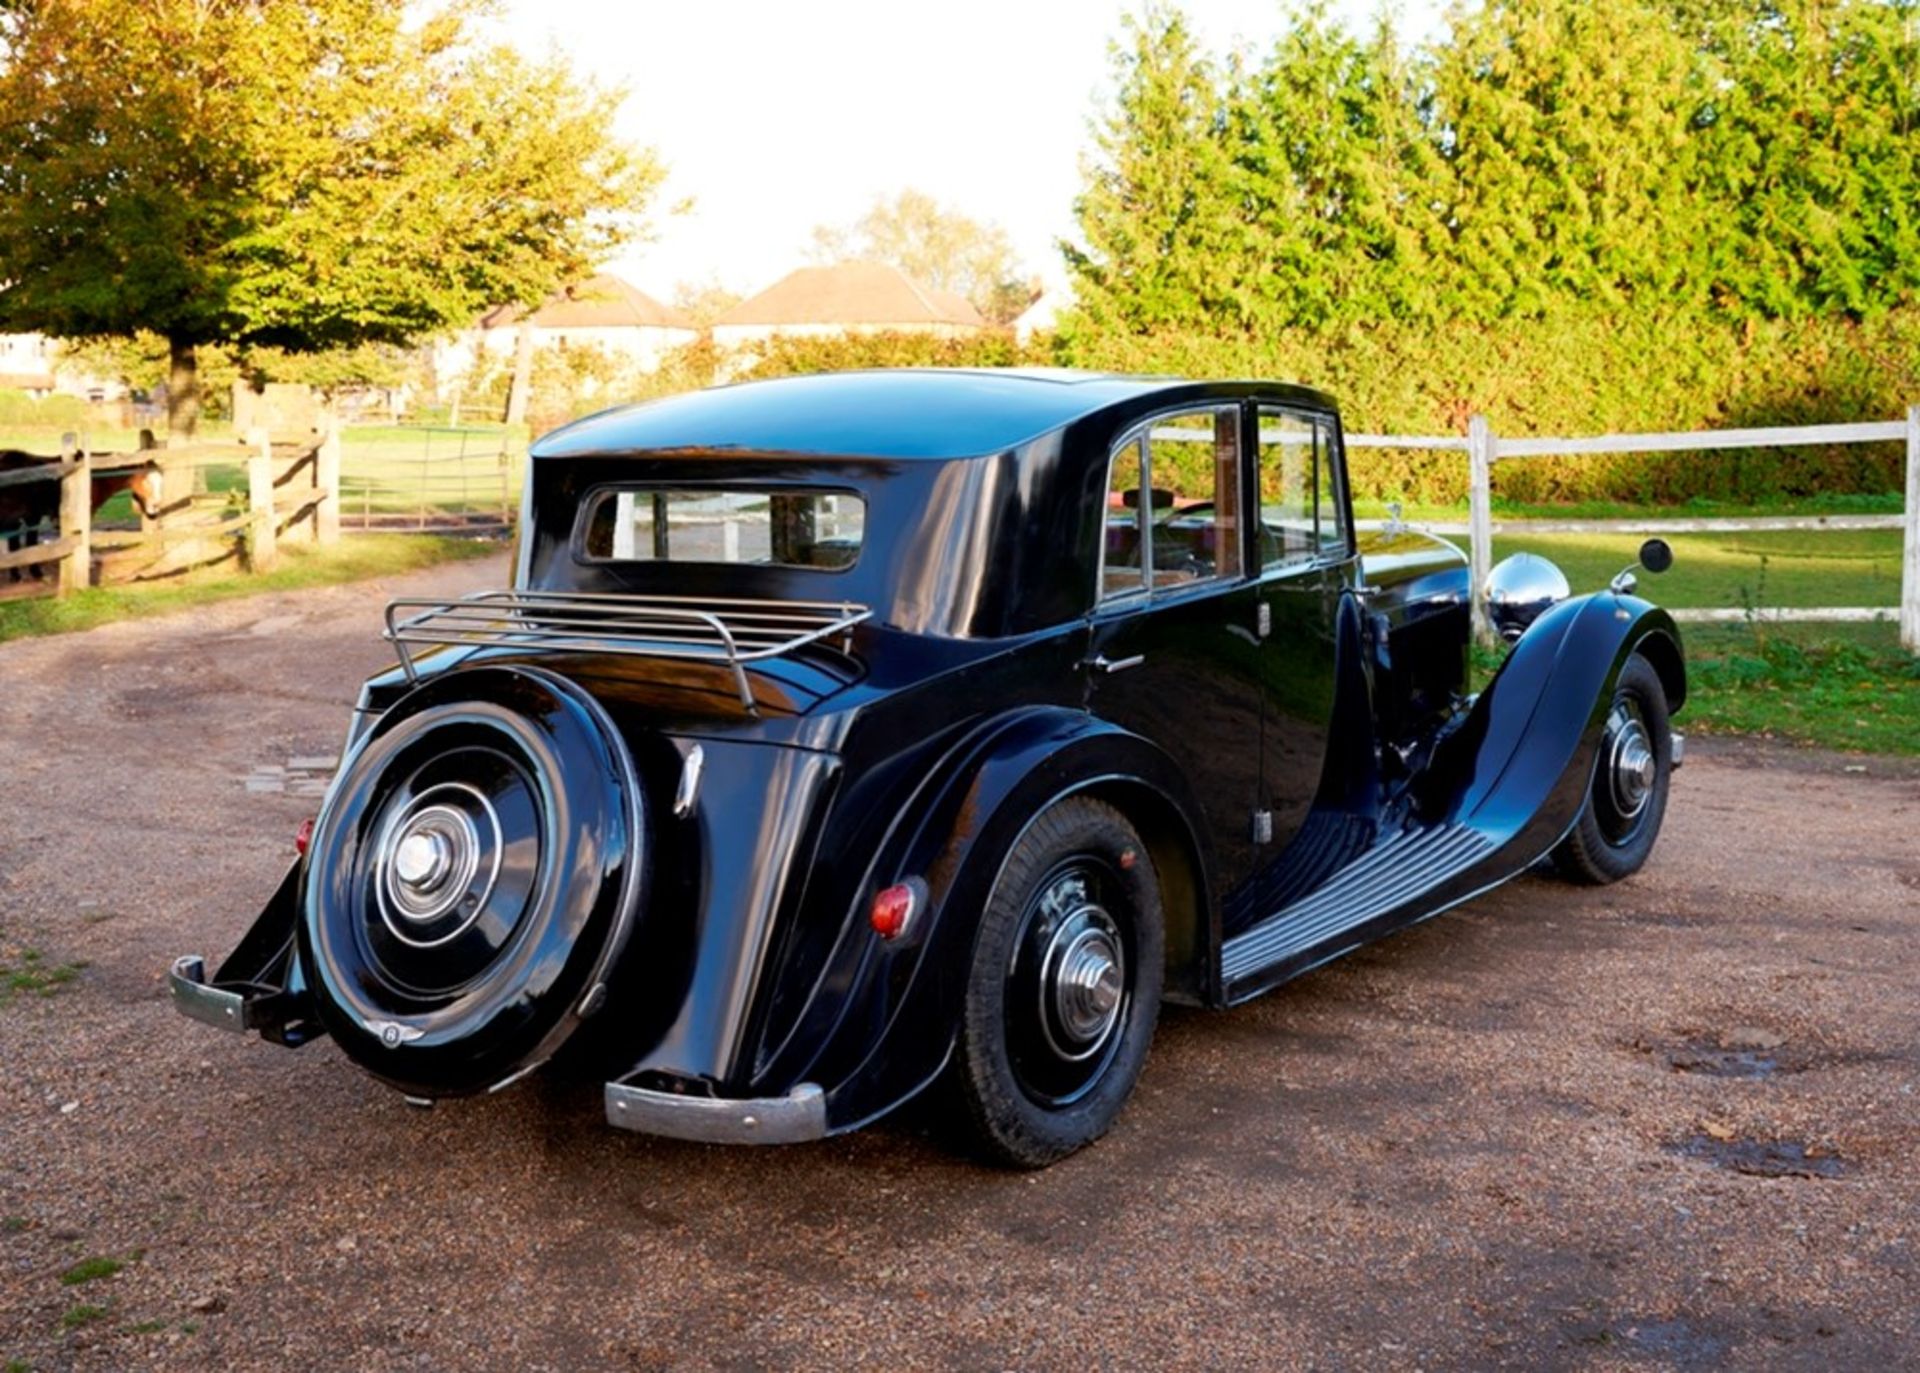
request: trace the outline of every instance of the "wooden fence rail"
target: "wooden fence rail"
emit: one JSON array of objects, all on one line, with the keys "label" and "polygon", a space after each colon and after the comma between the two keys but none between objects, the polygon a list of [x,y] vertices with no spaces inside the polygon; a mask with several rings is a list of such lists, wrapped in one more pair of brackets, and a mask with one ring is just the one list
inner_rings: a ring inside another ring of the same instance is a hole
[{"label": "wooden fence rail", "polygon": [[[1483,416],[1471,416],[1465,436],[1347,434],[1348,447],[1464,452],[1469,462],[1469,519],[1464,523],[1420,523],[1423,530],[1468,536],[1475,632],[1486,643],[1494,638],[1484,596],[1495,532],[1674,533],[1779,530],[1904,529],[1901,595],[1897,609],[1902,646],[1920,655],[1920,405],[1914,405],[1902,421],[1684,432],[1500,439]],[[1703,451],[1874,442],[1905,442],[1905,489],[1903,514],[1892,515],[1495,521],[1491,512],[1490,473],[1495,463],[1537,457],[1622,453]],[[1772,608],[1751,612],[1752,618],[1773,621],[1869,621],[1887,616],[1895,607]],[[1747,619],[1745,609],[1690,609],[1673,612],[1678,619],[1710,621]]]},{"label": "wooden fence rail", "polygon": [[[274,445],[263,430],[247,434],[245,446],[219,442],[160,449],[145,434],[139,452],[91,454],[76,434],[63,435],[61,456],[0,473],[0,489],[59,482],[58,512],[51,538],[41,537],[36,526],[9,532],[20,547],[0,550],[0,596],[65,595],[99,581],[124,580],[168,573],[233,555],[237,548],[251,571],[267,571],[276,563],[280,542],[295,535],[323,545],[338,542],[340,439],[337,427],[309,441]],[[93,503],[96,478],[151,467],[160,469],[164,482],[161,513],[150,519],[142,514],[139,530],[94,530]],[[197,468],[238,468],[246,474],[244,511],[224,517],[207,507],[222,496],[194,496]]]}]

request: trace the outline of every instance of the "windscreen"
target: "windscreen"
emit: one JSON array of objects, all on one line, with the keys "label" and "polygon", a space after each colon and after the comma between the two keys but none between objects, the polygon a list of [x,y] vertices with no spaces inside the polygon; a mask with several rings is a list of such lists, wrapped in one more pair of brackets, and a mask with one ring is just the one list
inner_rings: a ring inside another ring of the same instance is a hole
[{"label": "windscreen", "polygon": [[781,489],[683,489],[635,487],[599,491],[585,526],[585,555],[593,560],[766,565],[834,570],[850,567],[858,558],[864,527],[865,501],[853,492]]}]

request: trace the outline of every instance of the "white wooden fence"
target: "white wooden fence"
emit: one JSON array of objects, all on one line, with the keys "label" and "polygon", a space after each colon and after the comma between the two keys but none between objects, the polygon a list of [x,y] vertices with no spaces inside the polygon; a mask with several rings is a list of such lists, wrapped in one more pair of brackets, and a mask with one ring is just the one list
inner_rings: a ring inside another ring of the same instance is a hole
[{"label": "white wooden fence", "polygon": [[[1901,644],[1920,655],[1920,404],[1910,407],[1903,421],[1647,434],[1619,434],[1564,438],[1498,438],[1482,415],[1471,417],[1466,436],[1347,434],[1344,441],[1351,448],[1457,451],[1467,453],[1470,476],[1469,520],[1464,524],[1422,523],[1418,526],[1433,532],[1468,535],[1476,632],[1486,641],[1492,638],[1484,600],[1484,585],[1490,566],[1494,533],[1604,532],[1653,534],[1727,531],[1904,529],[1905,538],[1899,615]],[[1800,516],[1705,519],[1643,518],[1617,520],[1531,520],[1495,523],[1491,515],[1490,471],[1496,462],[1538,457],[1737,449],[1904,441],[1906,453],[1904,511],[1898,515]],[[1868,621],[1888,616],[1893,607],[1764,608],[1751,612],[1754,618],[1783,621]],[[1672,612],[1682,620],[1742,620],[1750,613],[1741,609],[1685,609]]]}]

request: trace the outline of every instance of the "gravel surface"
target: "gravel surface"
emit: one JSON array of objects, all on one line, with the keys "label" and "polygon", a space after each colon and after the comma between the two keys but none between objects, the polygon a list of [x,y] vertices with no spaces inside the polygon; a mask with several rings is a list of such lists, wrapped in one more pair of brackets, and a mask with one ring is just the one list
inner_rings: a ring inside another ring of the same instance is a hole
[{"label": "gravel surface", "polygon": [[225,954],[280,876],[361,676],[387,659],[375,630],[385,597],[498,583],[498,559],[380,583],[233,602],[179,617],[0,647],[0,964],[17,971],[86,965],[50,993],[15,989],[0,1006],[0,1367],[34,1369],[784,1367],[853,1362],[912,1367],[1884,1367],[1920,1365],[1920,769],[1883,760],[1695,741],[1652,865],[1635,881],[1594,891],[1531,877],[1228,1014],[1169,1011],[1135,1101],[1107,1141],[1039,1176],[988,1172],[947,1154],[917,1116],[814,1146],[750,1152],[649,1140],[604,1128],[597,1089],[532,1080],[496,1097],[414,1110],[322,1042],[295,1053],[184,1021],[168,1005],[162,972],[173,954]]}]

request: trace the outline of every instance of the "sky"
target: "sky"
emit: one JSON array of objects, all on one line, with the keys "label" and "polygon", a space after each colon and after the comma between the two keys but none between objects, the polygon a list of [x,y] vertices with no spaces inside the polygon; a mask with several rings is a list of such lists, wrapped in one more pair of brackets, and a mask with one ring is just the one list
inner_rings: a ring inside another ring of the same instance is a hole
[{"label": "sky", "polygon": [[[508,0],[502,22],[511,41],[530,52],[562,51],[582,74],[628,91],[620,123],[624,137],[655,149],[670,171],[660,206],[692,201],[684,214],[659,216],[655,241],[629,250],[609,267],[651,295],[670,301],[678,283],[716,283],[743,295],[758,291],[805,261],[815,225],[851,223],[879,198],[910,186],[1007,230],[1026,271],[1054,281],[1064,276],[1055,242],[1073,231],[1071,208],[1098,103],[1111,85],[1107,43],[1118,34],[1130,0],[976,0],[939,8],[912,0],[624,0]],[[1183,7],[1206,46],[1217,52],[1243,40],[1265,49],[1282,26],[1282,0],[1190,0]],[[1409,41],[1427,37],[1439,24],[1436,0],[1404,0],[1398,26]],[[1371,22],[1376,0],[1334,0],[1333,13],[1358,25]]]}]

